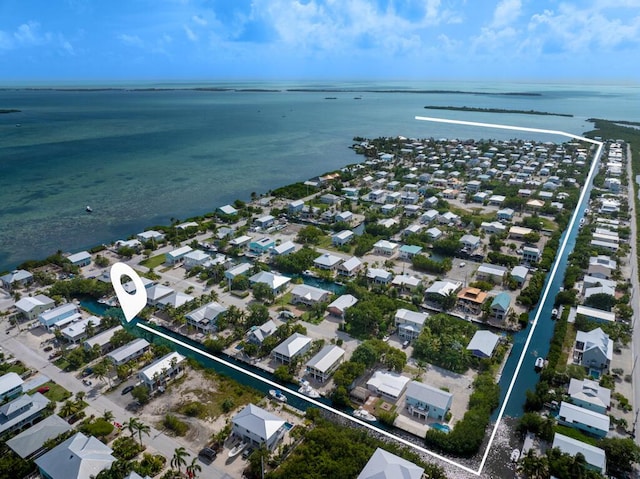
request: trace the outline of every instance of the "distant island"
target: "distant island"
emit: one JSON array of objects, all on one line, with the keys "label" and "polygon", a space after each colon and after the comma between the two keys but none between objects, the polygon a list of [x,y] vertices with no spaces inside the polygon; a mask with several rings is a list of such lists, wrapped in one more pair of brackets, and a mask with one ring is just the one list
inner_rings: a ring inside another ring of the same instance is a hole
[{"label": "distant island", "polygon": [[15,109],[0,109],[0,114],[4,114],[15,113],[21,112],[21,110]]},{"label": "distant island", "polygon": [[542,93],[528,92],[478,92],[470,91],[448,90],[420,90],[398,89],[344,89],[322,88],[318,89],[314,88],[295,88],[291,89],[287,89],[286,92],[311,92],[334,93],[404,93],[427,94],[445,94],[468,95],[501,96],[542,96]]},{"label": "distant island", "polygon": [[424,106],[425,109],[443,110],[472,112],[493,113],[509,113],[518,114],[539,115],[543,115],[567,117],[573,117],[573,114],[568,114],[556,113],[532,110],[515,110],[509,109],[489,108],[469,107],[465,106],[461,107],[453,106]]}]

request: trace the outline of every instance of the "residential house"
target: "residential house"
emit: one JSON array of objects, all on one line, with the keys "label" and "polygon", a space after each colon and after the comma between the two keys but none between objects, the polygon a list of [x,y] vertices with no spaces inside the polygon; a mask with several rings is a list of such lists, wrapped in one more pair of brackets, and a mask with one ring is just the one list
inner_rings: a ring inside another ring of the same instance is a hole
[{"label": "residential house", "polygon": [[512,221],[515,212],[513,209],[509,208],[506,208],[498,210],[497,215],[497,219],[502,222],[508,222]]},{"label": "residential house", "polygon": [[325,345],[315,356],[306,363],[306,373],[314,379],[320,382],[325,382],[338,367],[342,362],[344,357],[345,351],[341,348],[335,345]]},{"label": "residential house", "polygon": [[583,316],[588,319],[600,323],[611,323],[615,322],[616,317],[614,312],[606,311],[582,305],[578,305],[576,308],[576,314]]},{"label": "residential house", "polygon": [[13,288],[26,286],[32,282],[33,282],[33,275],[29,272],[25,270],[14,270],[9,273],[2,276],[0,276],[0,286],[7,291],[11,291]]},{"label": "residential house", "polygon": [[462,246],[463,251],[467,252],[471,254],[480,246],[481,242],[481,238],[475,235],[465,234],[460,238],[460,242]]},{"label": "residential house", "polygon": [[247,342],[254,344],[257,346],[261,346],[264,340],[275,332],[277,328],[276,323],[271,319],[266,322],[260,326],[253,326],[247,334]]},{"label": "residential house", "polygon": [[79,432],[73,436],[55,447],[35,460],[42,478],[47,479],[88,479],[96,477],[101,471],[109,469],[116,459],[112,454],[111,448],[92,436],[87,436]]},{"label": "residential house", "polygon": [[38,294],[40,295],[24,297],[18,300],[15,305],[17,310],[28,320],[34,320],[42,313],[54,307],[56,302],[52,299],[42,294]]},{"label": "residential house", "polygon": [[275,239],[268,237],[263,237],[256,240],[251,241],[249,244],[249,251],[255,254],[259,255],[267,252],[275,246]]},{"label": "residential house", "polygon": [[4,438],[11,433],[32,425],[43,416],[50,401],[40,393],[37,392],[31,395],[24,394],[13,399],[5,403],[0,406],[0,438]]},{"label": "residential house", "polygon": [[138,338],[116,349],[108,354],[107,356],[115,366],[120,366],[125,364],[142,356],[147,351],[150,349],[150,343],[146,340],[142,338]]},{"label": "residential house", "polygon": [[86,331],[90,324],[94,329],[100,326],[102,319],[96,316],[90,316],[90,317],[76,321],[61,330],[63,337],[68,341],[75,344],[84,339],[87,335]]},{"label": "residential house", "polygon": [[230,268],[226,270],[224,274],[229,283],[233,281],[237,276],[244,275],[246,276],[252,269],[252,263],[241,263],[237,265]]},{"label": "residential house", "polygon": [[1,376],[0,377],[0,402],[13,399],[17,397],[23,393],[23,387],[24,381],[17,373],[13,372],[8,372]]},{"label": "residential house", "polygon": [[420,278],[413,276],[404,274],[400,274],[395,276],[392,281],[392,285],[399,289],[402,292],[406,293],[410,293],[414,292],[422,285],[422,281]]},{"label": "residential house", "polygon": [[253,404],[249,404],[232,418],[232,433],[241,439],[252,447],[257,448],[264,446],[269,450],[273,450],[284,435],[286,431],[286,422],[279,417]]},{"label": "residential house", "polygon": [[579,380],[572,377],[568,389],[568,393],[571,399],[571,403],[583,408],[591,410],[602,414],[606,414],[610,407],[611,401],[611,390],[602,386],[596,381],[588,379]]},{"label": "residential house", "polygon": [[552,444],[552,449],[558,448],[563,453],[575,457],[580,453],[584,458],[588,469],[596,471],[604,476],[606,473],[606,455],[604,450],[560,433],[556,432]]},{"label": "residential house", "polygon": [[159,301],[163,298],[167,297],[171,294],[176,292],[172,288],[165,286],[161,284],[156,284],[147,289],[147,304],[151,306],[155,306],[159,304]]},{"label": "residential house", "polygon": [[352,212],[348,211],[343,211],[336,214],[335,219],[336,222],[346,223],[350,224],[354,217],[354,216]]},{"label": "residential house", "polygon": [[161,308],[164,309],[168,307],[177,308],[186,304],[195,299],[194,297],[185,293],[173,291],[168,295],[164,296],[156,301],[156,305]]},{"label": "residential house", "polygon": [[431,209],[421,215],[420,220],[423,224],[428,224],[437,219],[439,215],[438,211],[434,209]]},{"label": "residential house", "polygon": [[42,313],[38,316],[38,320],[42,326],[44,326],[49,332],[54,328],[61,327],[73,321],[78,321],[81,317],[80,312],[77,306],[72,303],[66,303],[52,309],[50,309]]},{"label": "residential house", "polygon": [[525,236],[530,234],[534,231],[529,228],[518,226],[511,226],[508,233],[508,239],[523,240]]},{"label": "residential house", "polygon": [[136,236],[137,240],[143,243],[150,241],[160,242],[165,239],[164,233],[153,230],[149,230],[137,234]]},{"label": "residential house", "polygon": [[604,255],[590,257],[589,262],[587,273],[592,276],[598,278],[609,279],[617,268],[617,263],[608,256]]},{"label": "residential house", "polygon": [[263,229],[266,229],[273,225],[275,221],[275,217],[271,215],[266,215],[261,217],[254,220],[254,224],[259,227]]},{"label": "residential house", "polygon": [[250,277],[249,280],[252,285],[258,283],[262,283],[268,285],[274,294],[278,295],[285,290],[290,281],[290,278],[270,272],[265,271],[261,271],[256,274]]},{"label": "residential house", "polygon": [[522,262],[528,264],[533,264],[538,262],[541,256],[541,252],[538,247],[524,246],[522,249]]},{"label": "residential house", "polygon": [[587,409],[578,406],[562,400],[557,418],[558,424],[564,425],[581,431],[599,438],[603,438],[608,434],[610,423],[610,419],[608,415],[603,414]]},{"label": "residential house", "polygon": [[476,278],[480,280],[484,280],[493,282],[497,284],[502,284],[502,283],[506,277],[507,272],[507,268],[503,266],[489,263],[482,263],[476,271]]},{"label": "residential house", "polygon": [[454,225],[459,223],[460,221],[460,216],[454,213],[450,212],[446,212],[441,215],[438,216],[438,222],[441,224],[450,225]]},{"label": "residential house", "polygon": [[314,259],[314,266],[324,270],[328,270],[331,271],[335,270],[338,266],[343,260],[341,257],[333,255],[329,253],[325,253],[320,256]]},{"label": "residential house", "polygon": [[14,451],[19,456],[25,460],[45,451],[44,445],[47,441],[71,430],[72,426],[66,421],[56,414],[52,414],[29,428],[23,431],[6,442],[6,445]]},{"label": "residential house", "polygon": [[356,276],[362,267],[363,263],[360,259],[354,256],[346,260],[338,266],[338,274],[344,276],[351,277]]},{"label": "residential house", "polygon": [[423,479],[424,469],[414,464],[407,460],[386,451],[378,447],[356,479]]},{"label": "residential house", "polygon": [[425,294],[425,300],[432,301],[440,303],[443,300],[441,299],[453,294],[457,293],[462,286],[462,282],[458,281],[444,280],[436,281],[430,286],[426,289]]},{"label": "residential house", "polygon": [[385,398],[392,401],[396,401],[402,394],[410,381],[410,379],[395,372],[377,370],[367,382],[366,385],[368,390]]},{"label": "residential house", "polygon": [[482,312],[482,306],[487,298],[487,293],[478,288],[466,287],[458,292],[458,305],[464,312],[476,315],[480,315]]},{"label": "residential house", "polygon": [[217,212],[218,212],[224,215],[231,216],[236,216],[238,212],[238,210],[231,205],[227,204],[228,205],[224,205],[217,208]]},{"label": "residential house", "polygon": [[402,308],[397,311],[394,320],[395,325],[398,329],[398,335],[405,340],[412,340],[418,337],[424,326],[424,324],[429,315],[426,313],[415,312]]},{"label": "residential house", "polygon": [[187,324],[195,328],[196,330],[204,332],[212,332],[217,330],[217,322],[219,317],[227,311],[226,307],[215,301],[212,301],[192,311],[186,315]]},{"label": "residential house", "polygon": [[345,315],[347,309],[357,303],[357,298],[349,294],[345,294],[337,298],[331,303],[327,306],[329,313],[340,318],[340,319],[344,319]]},{"label": "residential house", "polygon": [[391,242],[387,240],[380,240],[374,244],[374,254],[392,257],[396,254],[400,246],[396,243]]},{"label": "residential house", "polygon": [[352,241],[355,236],[352,230],[343,230],[339,232],[332,235],[332,244],[335,246],[342,246],[347,244]]},{"label": "residential house", "polygon": [[491,222],[482,222],[480,227],[485,233],[490,234],[503,234],[506,230],[506,226],[502,223],[498,221]]},{"label": "residential house", "polygon": [[430,239],[434,241],[440,238],[443,234],[441,230],[436,227],[432,227],[428,229],[425,232]]},{"label": "residential house", "polygon": [[169,265],[174,265],[178,263],[183,260],[184,256],[194,250],[189,246],[183,246],[181,247],[166,253],[165,256],[165,262]]},{"label": "residential house", "polygon": [[525,281],[529,271],[527,267],[520,265],[513,267],[510,275],[512,279],[516,281],[519,287],[522,287]]},{"label": "residential house", "polygon": [[584,295],[588,288],[597,287],[602,287],[615,290],[617,286],[616,282],[612,280],[601,278],[593,277],[595,276],[585,275],[583,278],[583,288],[582,292]]},{"label": "residential house", "polygon": [[291,202],[290,202],[288,206],[288,213],[291,214],[296,214],[301,212],[304,207],[304,201],[302,200],[295,200]]},{"label": "residential house", "polygon": [[326,302],[331,294],[331,292],[323,289],[304,284],[299,284],[294,286],[291,292],[292,295],[291,304],[304,304],[307,306],[311,306],[319,303]]},{"label": "residential house", "polygon": [[416,381],[411,381],[408,385],[406,391],[405,407],[412,416],[425,420],[431,418],[438,420],[443,420],[447,414],[452,404],[453,397],[450,393]]},{"label": "residential house", "polygon": [[505,321],[507,318],[511,309],[511,296],[505,292],[501,292],[495,296],[491,304],[491,316],[494,320],[499,321]]},{"label": "residential house", "polygon": [[115,333],[122,330],[124,328],[120,325],[108,329],[85,340],[83,344],[84,349],[88,351],[92,349],[97,346],[100,348],[101,354],[106,354],[111,348],[110,342],[112,338]]},{"label": "residential house", "polygon": [[600,328],[588,332],[582,331],[577,331],[573,357],[575,362],[589,368],[600,370],[608,371],[612,359],[613,351],[613,342],[605,332]]},{"label": "residential house", "polygon": [[178,376],[183,369],[182,363],[187,359],[177,352],[171,352],[155,361],[138,373],[138,377],[143,384],[152,392],[162,387],[168,381]]},{"label": "residential house", "polygon": [[487,330],[477,330],[466,348],[468,350],[475,356],[481,358],[491,358],[500,339],[499,336]]},{"label": "residential house", "polygon": [[367,279],[368,279],[376,284],[388,284],[392,281],[393,277],[393,273],[387,271],[382,269],[376,268],[369,268],[367,271]]},{"label": "residential house", "polygon": [[399,254],[400,258],[408,260],[412,260],[414,256],[415,256],[421,252],[423,248],[421,246],[411,245],[402,245],[399,250]]},{"label": "residential house", "polygon": [[279,245],[274,246],[271,250],[271,254],[274,256],[284,256],[290,254],[294,252],[296,247],[295,243],[289,240],[284,242]]},{"label": "residential house", "polygon": [[202,266],[206,263],[211,260],[211,256],[207,254],[200,250],[192,250],[184,255],[182,258],[183,262],[183,265],[186,270],[189,270],[197,266]]},{"label": "residential house", "polygon": [[271,354],[275,361],[285,364],[289,364],[291,360],[309,350],[313,341],[308,337],[299,333],[293,333],[291,336],[282,342],[272,350]]},{"label": "residential house", "polygon": [[232,248],[236,248],[242,250],[247,249],[253,238],[251,236],[247,235],[242,235],[229,241],[228,245]]},{"label": "residential house", "polygon": [[91,264],[91,254],[87,251],[83,251],[70,255],[66,258],[75,266],[83,267]]}]

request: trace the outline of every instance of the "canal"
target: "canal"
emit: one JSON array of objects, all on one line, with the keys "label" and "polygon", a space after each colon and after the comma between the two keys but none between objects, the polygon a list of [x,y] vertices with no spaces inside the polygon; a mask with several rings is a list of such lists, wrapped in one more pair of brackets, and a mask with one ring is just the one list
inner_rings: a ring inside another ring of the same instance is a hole
[{"label": "canal", "polygon": [[[513,348],[504,368],[499,382],[501,393],[501,405],[504,400],[526,343],[534,319],[539,310],[541,311],[536,328],[533,334],[517,378],[505,408],[503,415],[518,418],[522,416],[527,390],[534,390],[539,379],[539,375],[534,368],[535,357],[547,357],[553,335],[555,323],[551,318],[556,296],[562,287],[569,256],[574,248],[579,229],[580,220],[588,207],[592,184],[593,175],[589,174],[584,198],[578,207],[578,212],[571,230],[565,231],[560,240],[559,249],[568,233],[567,244],[559,261],[557,270],[545,301],[538,304],[536,308],[529,316],[529,325],[524,329],[513,335]],[[500,407],[494,413],[492,419],[496,420]],[[549,277],[542,291],[547,287]],[[596,158],[595,162],[599,162],[599,158]]]}]

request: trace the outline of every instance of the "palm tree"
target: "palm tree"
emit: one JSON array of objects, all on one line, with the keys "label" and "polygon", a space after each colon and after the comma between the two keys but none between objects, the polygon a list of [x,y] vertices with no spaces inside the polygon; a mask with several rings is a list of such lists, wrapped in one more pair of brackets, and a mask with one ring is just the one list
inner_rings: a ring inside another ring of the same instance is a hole
[{"label": "palm tree", "polygon": [[149,426],[145,424],[140,421],[138,421],[137,428],[137,432],[139,439],[140,444],[142,447],[142,435],[143,433],[147,435],[148,437],[150,434],[150,426]]},{"label": "palm tree", "polygon": [[177,469],[180,474],[181,470],[181,467],[187,465],[186,457],[190,455],[183,446],[175,449],[174,452],[173,458],[171,459],[170,466]]},{"label": "palm tree", "polygon": [[77,402],[82,402],[85,396],[86,396],[86,392],[84,391],[79,391],[75,394],[75,398]]},{"label": "palm tree", "polygon": [[73,401],[69,400],[67,400],[62,406],[60,410],[60,414],[64,417],[70,417],[74,415],[78,412],[79,412],[80,408],[79,404]]},{"label": "palm tree", "polygon": [[542,479],[549,477],[548,462],[546,457],[537,456],[534,450],[530,449],[526,455],[522,458],[518,468],[519,472],[529,479]]},{"label": "palm tree", "polygon": [[110,422],[114,420],[114,416],[113,412],[109,410],[105,410],[103,413],[102,418],[104,421]]},{"label": "palm tree", "polygon": [[138,430],[138,426],[140,422],[136,417],[130,417],[128,421],[127,421],[124,426],[130,433],[132,438],[135,435]]},{"label": "palm tree", "polygon": [[198,464],[197,459],[198,458],[193,458],[191,464],[186,467],[186,471],[187,475],[190,479],[194,479],[197,477],[197,473],[201,472],[202,471],[202,467]]}]

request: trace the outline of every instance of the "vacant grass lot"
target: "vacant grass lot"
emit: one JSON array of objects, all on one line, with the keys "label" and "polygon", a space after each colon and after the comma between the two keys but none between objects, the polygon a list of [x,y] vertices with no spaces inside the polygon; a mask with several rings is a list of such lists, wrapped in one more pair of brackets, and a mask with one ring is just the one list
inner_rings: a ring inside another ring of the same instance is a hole
[{"label": "vacant grass lot", "polygon": [[140,262],[140,265],[150,268],[155,268],[165,263],[165,257],[164,253],[159,255],[153,256],[147,259]]}]

